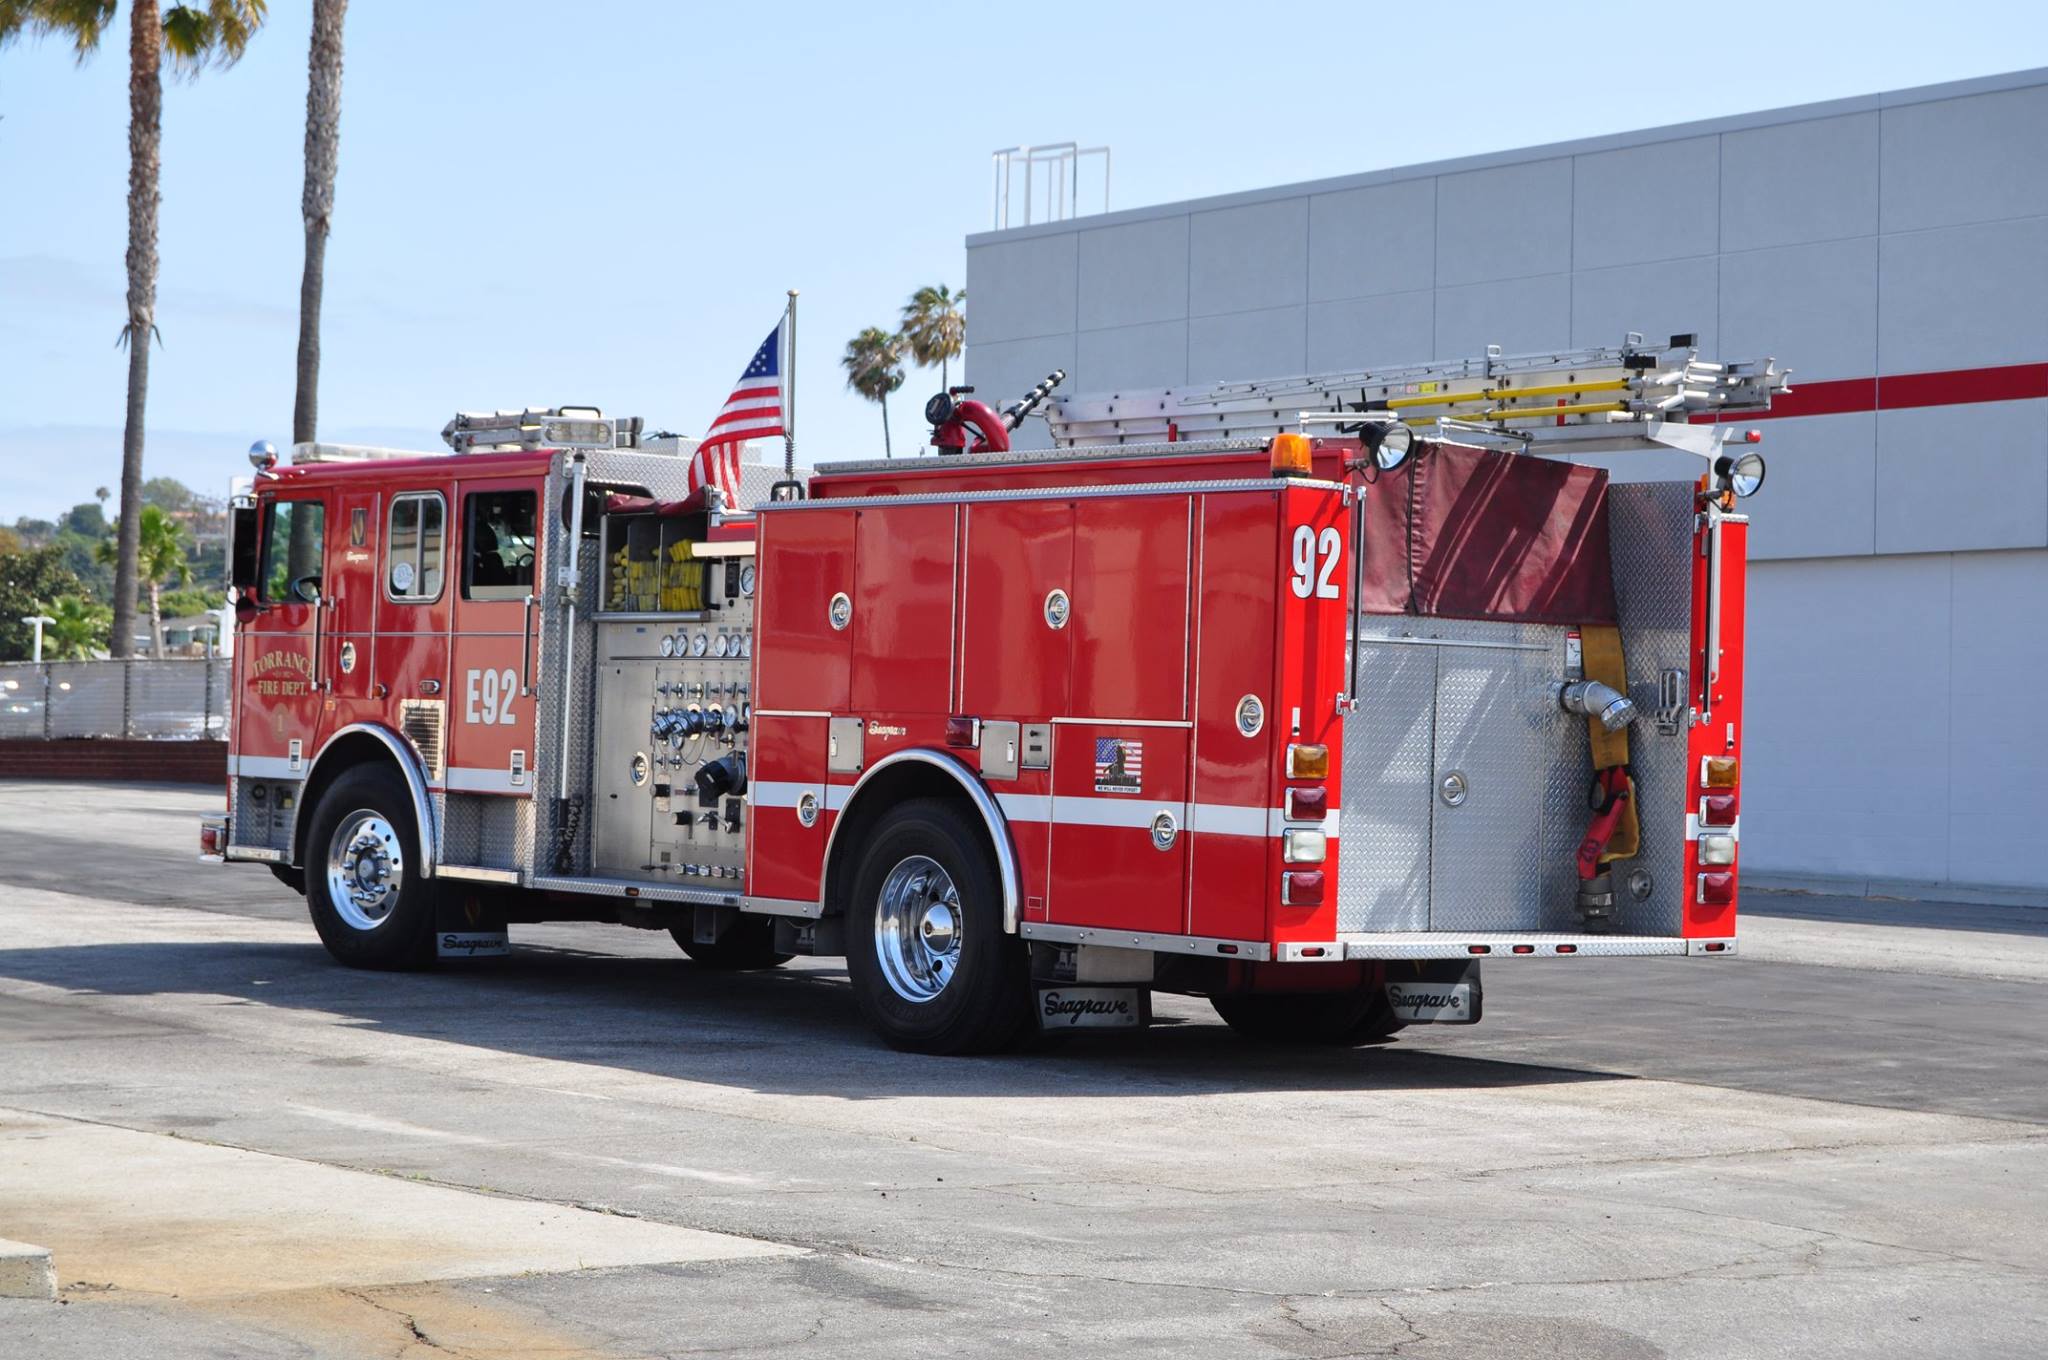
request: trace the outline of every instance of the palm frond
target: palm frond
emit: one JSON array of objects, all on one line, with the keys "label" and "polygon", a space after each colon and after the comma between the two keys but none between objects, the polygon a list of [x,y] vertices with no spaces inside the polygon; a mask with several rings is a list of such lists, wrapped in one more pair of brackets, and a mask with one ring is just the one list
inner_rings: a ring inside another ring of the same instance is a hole
[{"label": "palm frond", "polygon": [[165,9],[163,16],[166,61],[180,74],[191,76],[210,64],[224,67],[234,64],[244,53],[251,38],[267,17],[267,0],[206,0],[202,3],[176,3]]},{"label": "palm frond", "polygon": [[72,42],[76,59],[81,63],[94,53],[116,10],[116,0],[0,0],[0,48],[23,32],[36,37],[63,35]]}]

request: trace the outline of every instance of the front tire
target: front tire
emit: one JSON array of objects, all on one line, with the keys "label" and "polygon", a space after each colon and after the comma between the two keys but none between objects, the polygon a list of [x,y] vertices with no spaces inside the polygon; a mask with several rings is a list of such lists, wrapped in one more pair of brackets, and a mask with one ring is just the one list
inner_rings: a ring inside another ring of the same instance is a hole
[{"label": "front tire", "polygon": [[376,766],[359,766],[344,773],[325,791],[312,817],[305,852],[306,893],[310,915],[321,940],[336,960],[350,967],[383,970],[409,970],[428,967],[434,959],[435,883],[419,876],[419,841],[408,790],[395,772]]},{"label": "front tire", "polygon": [[934,799],[914,799],[891,810],[878,825],[853,877],[847,913],[847,964],[861,1013],[892,1047],[927,1054],[964,1054],[1000,1050],[1013,1042],[1029,1019],[1029,956],[1021,941],[1004,931],[1000,877],[979,827],[951,804]]}]

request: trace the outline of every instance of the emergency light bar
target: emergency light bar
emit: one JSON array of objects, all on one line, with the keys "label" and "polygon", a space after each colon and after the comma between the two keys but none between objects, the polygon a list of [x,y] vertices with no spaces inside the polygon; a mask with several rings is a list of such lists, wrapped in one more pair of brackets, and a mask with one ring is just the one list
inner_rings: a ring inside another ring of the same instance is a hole
[{"label": "emergency light bar", "polygon": [[640,417],[608,418],[597,407],[558,407],[458,413],[444,428],[440,435],[456,454],[497,449],[586,448],[637,448],[643,422]]}]

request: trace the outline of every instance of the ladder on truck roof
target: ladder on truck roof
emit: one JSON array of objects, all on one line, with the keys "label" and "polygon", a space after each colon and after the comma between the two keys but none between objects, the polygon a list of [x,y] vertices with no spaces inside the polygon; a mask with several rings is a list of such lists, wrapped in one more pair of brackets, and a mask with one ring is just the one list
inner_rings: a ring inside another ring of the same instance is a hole
[{"label": "ladder on truck roof", "polygon": [[1483,357],[1305,376],[1053,398],[1044,413],[1056,447],[1075,449],[1180,441],[1268,438],[1276,433],[1358,421],[1360,412],[1395,418],[1425,433],[1465,439],[1506,439],[1538,453],[1596,453],[1664,446],[1711,457],[1727,436],[1714,422],[1722,415],[1768,410],[1773,397],[1789,390],[1788,375],[1775,361],[1724,363],[1701,359],[1691,335],[1674,335],[1665,346],[1649,345],[1632,332],[1620,346],[1508,356],[1490,345]]}]

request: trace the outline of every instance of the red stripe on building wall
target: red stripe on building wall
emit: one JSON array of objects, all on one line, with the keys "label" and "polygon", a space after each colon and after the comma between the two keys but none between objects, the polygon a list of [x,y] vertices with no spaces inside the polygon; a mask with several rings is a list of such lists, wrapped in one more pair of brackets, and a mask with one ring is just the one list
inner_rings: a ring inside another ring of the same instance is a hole
[{"label": "red stripe on building wall", "polygon": [[1789,418],[2002,401],[2048,398],[2048,363],[2040,363],[1904,374],[1793,384],[1792,390],[1774,399],[1769,412],[1738,412],[1721,415],[1720,422],[1745,423],[1762,419]]}]

